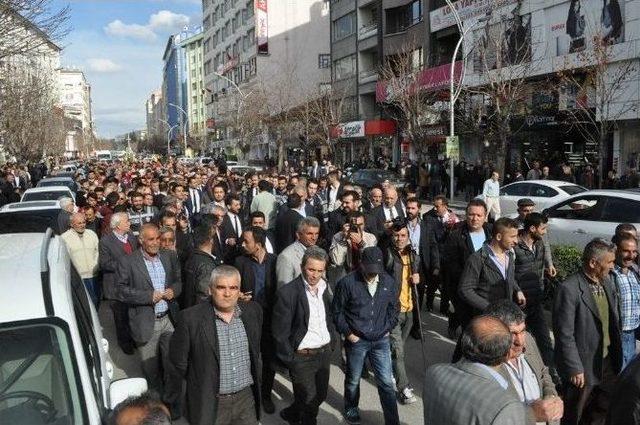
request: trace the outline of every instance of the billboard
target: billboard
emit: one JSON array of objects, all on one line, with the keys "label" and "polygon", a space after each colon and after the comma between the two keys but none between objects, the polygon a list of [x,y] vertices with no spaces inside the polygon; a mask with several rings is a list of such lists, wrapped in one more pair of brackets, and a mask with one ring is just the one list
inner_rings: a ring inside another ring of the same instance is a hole
[{"label": "billboard", "polygon": [[265,55],[269,53],[268,44],[268,0],[255,0],[255,9],[256,28],[257,50],[257,54],[265,54]]},{"label": "billboard", "polygon": [[[467,20],[485,15],[491,11],[496,10],[508,5],[515,4],[518,0],[458,0],[452,4],[463,22]],[[448,5],[430,12],[430,31],[434,32],[456,25],[456,21],[451,9]]]},{"label": "billboard", "polygon": [[572,0],[567,2],[545,9],[545,32],[548,36],[548,56],[552,57],[565,55],[571,53],[579,52],[589,47],[590,43],[597,41],[612,44],[624,42],[624,7],[616,0]]}]

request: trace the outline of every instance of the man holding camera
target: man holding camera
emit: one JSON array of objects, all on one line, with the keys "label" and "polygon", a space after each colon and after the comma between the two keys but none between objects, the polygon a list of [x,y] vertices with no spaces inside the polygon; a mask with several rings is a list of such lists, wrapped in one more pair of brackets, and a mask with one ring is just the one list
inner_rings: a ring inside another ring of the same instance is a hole
[{"label": "man holding camera", "polygon": [[344,269],[345,274],[356,270],[359,266],[361,251],[365,248],[375,246],[377,242],[375,235],[364,231],[365,223],[365,217],[363,213],[358,211],[352,211],[348,216],[348,222],[343,225],[342,231],[338,232],[333,236],[331,246],[329,251],[329,255],[333,264]]},{"label": "man holding camera", "polygon": [[385,269],[394,279],[397,289],[399,308],[398,322],[390,333],[392,364],[397,386],[399,399],[402,404],[410,404],[418,401],[413,393],[413,389],[409,387],[409,383],[404,362],[404,347],[413,325],[413,310],[415,298],[415,292],[413,286],[419,284],[420,276],[418,272],[419,264],[416,253],[412,247],[406,220],[395,219],[392,228],[392,238],[393,244],[385,252]]}]

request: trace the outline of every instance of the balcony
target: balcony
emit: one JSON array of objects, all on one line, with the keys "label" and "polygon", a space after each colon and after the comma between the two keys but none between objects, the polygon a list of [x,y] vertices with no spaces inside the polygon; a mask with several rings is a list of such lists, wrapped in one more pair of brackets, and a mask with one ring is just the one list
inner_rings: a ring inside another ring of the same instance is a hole
[{"label": "balcony", "polygon": [[378,73],[376,69],[373,69],[369,70],[364,70],[359,72],[359,78],[358,80],[360,84],[364,84],[372,82],[376,82],[378,79]]},{"label": "balcony", "polygon": [[363,40],[373,36],[377,35],[378,29],[378,23],[376,22],[372,22],[370,23],[365,25],[361,27],[360,28],[358,34],[358,40]]}]

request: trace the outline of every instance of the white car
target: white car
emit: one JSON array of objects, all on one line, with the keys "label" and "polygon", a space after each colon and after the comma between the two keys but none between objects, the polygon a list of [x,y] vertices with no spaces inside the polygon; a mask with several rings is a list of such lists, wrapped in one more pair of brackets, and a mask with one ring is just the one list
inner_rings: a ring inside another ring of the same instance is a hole
[{"label": "white car", "polygon": [[50,200],[58,200],[63,197],[68,197],[72,198],[75,203],[76,195],[66,186],[42,186],[44,187],[39,187],[27,189],[24,193],[21,198],[21,202],[31,201]]},{"label": "white car", "polygon": [[628,190],[594,190],[581,193],[548,208],[543,212],[548,216],[549,222],[548,235],[550,244],[570,244],[582,249],[592,239],[598,237],[608,240],[614,235],[616,226],[621,223],[631,223],[640,229],[640,191]]},{"label": "white car", "polygon": [[16,233],[0,235],[0,274],[2,278],[3,295],[0,299],[0,399],[0,423],[18,425],[57,424],[97,425],[105,423],[110,409],[127,397],[141,394],[148,386],[143,378],[132,378],[112,382],[114,369],[108,354],[108,343],[103,337],[97,313],[81,280],[70,261],[69,255],[62,239],[49,230],[45,233]]},{"label": "white car", "polygon": [[562,181],[548,180],[529,180],[525,181],[515,182],[503,186],[500,190],[500,207],[502,216],[511,216],[517,213],[517,201],[523,198],[530,198],[536,205],[536,210],[542,210],[574,195],[587,191],[584,187],[575,184]]}]

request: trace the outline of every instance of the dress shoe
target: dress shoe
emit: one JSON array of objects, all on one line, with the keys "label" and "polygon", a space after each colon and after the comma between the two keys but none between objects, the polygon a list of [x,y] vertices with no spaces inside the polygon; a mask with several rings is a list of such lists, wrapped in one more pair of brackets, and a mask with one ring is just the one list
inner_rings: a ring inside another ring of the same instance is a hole
[{"label": "dress shoe", "polygon": [[275,406],[271,398],[272,397],[266,397],[262,398],[262,408],[265,413],[269,414],[273,414],[275,411]]},{"label": "dress shoe", "polygon": [[291,406],[288,407],[284,409],[282,409],[279,413],[280,417],[285,421],[291,425],[299,425],[302,423],[301,419],[295,417],[293,413],[293,410]]},{"label": "dress shoe", "polygon": [[419,328],[414,327],[410,332],[410,336],[414,339],[417,340],[421,340],[422,338]]}]

